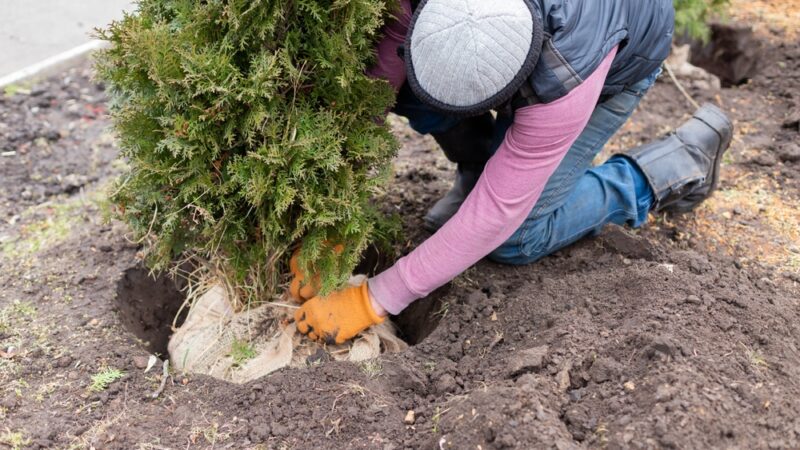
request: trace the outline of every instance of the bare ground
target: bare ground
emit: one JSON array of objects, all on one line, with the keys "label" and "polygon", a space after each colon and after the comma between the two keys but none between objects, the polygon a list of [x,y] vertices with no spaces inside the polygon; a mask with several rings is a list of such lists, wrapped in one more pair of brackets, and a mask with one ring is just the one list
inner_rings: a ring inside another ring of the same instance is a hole
[{"label": "bare ground", "polygon": [[[149,353],[160,350],[179,297],[166,281],[155,284],[136,271],[138,246],[127,239],[124,224],[102,221],[103,188],[117,171],[113,141],[106,133],[102,88],[91,84],[86,66],[42,83],[32,90],[0,98],[0,357],[0,447],[37,448],[565,448],[800,448],[800,262],[798,230],[800,163],[797,158],[800,55],[795,42],[779,29],[761,33],[766,46],[762,73],[747,84],[706,96],[732,113],[738,129],[719,193],[695,214],[682,217],[654,217],[641,232],[614,228],[598,238],[587,240],[529,267],[507,267],[483,261],[399,320],[410,341],[418,343],[405,352],[360,365],[336,363],[284,371],[241,387],[206,378],[172,374],[157,399],[151,398],[161,382],[160,364],[145,374]],[[410,241],[398,247],[398,255],[426,237],[418,231],[423,212],[448,187],[451,168],[429,140],[414,136],[399,120],[394,123],[404,142],[386,204],[402,212]],[[677,126],[692,110],[671,84],[659,83],[608,151],[620,151]],[[133,310],[142,313],[139,322],[130,319]],[[413,424],[403,421],[414,410]]]}]

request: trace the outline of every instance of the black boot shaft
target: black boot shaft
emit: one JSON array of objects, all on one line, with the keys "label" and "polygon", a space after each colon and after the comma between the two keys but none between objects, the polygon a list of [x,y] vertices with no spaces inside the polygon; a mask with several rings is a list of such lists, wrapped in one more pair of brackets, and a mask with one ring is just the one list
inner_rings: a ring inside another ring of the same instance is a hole
[{"label": "black boot shaft", "polygon": [[625,152],[626,156],[633,160],[646,176],[648,182],[654,193],[656,211],[665,210],[676,212],[684,212],[692,210],[711,194],[718,184],[720,164],[724,153],[730,144],[734,128],[723,112],[713,105],[706,104],[694,114],[693,118],[686,122],[673,133],[655,142]]},{"label": "black boot shaft", "polygon": [[460,168],[465,168],[469,170],[481,170],[492,156],[492,147],[495,123],[495,118],[489,113],[478,116],[466,118],[449,130],[443,133],[437,133],[432,135],[450,161],[458,164]]}]

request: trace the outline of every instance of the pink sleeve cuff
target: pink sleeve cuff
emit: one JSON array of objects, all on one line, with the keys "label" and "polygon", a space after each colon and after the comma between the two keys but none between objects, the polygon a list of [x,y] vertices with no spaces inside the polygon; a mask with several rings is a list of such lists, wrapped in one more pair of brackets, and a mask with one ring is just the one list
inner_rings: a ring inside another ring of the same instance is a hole
[{"label": "pink sleeve cuff", "polygon": [[388,312],[393,315],[397,315],[411,303],[422,296],[422,294],[411,291],[403,280],[397,265],[368,280],[368,284],[370,292],[374,300]]}]

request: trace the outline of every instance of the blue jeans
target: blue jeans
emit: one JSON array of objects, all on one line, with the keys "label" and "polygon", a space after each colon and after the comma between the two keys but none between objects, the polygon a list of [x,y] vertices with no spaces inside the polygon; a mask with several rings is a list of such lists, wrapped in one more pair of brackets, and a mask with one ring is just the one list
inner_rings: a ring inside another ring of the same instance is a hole
[{"label": "blue jeans", "polygon": [[[627,157],[616,155],[600,166],[592,167],[592,161],[610,139],[630,117],[646,92],[651,88],[660,73],[659,69],[649,77],[627,88],[622,92],[598,104],[587,125],[547,183],[542,194],[526,220],[508,240],[488,256],[496,262],[519,265],[534,262],[587,236],[596,235],[608,223],[638,227],[644,223],[653,204],[653,193],[641,171]],[[418,100],[405,98],[401,93],[395,113],[408,116],[410,125],[418,132],[427,133],[443,131],[457,123],[457,119],[440,114],[420,104]],[[497,146],[511,122],[510,118],[498,118],[496,135]]]}]

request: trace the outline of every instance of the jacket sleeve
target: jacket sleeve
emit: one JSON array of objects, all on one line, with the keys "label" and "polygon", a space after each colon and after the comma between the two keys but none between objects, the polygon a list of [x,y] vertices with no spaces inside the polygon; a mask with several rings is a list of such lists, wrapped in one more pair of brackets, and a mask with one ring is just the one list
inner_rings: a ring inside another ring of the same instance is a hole
[{"label": "jacket sleeve", "polygon": [[412,14],[411,6],[409,0],[400,0],[400,11],[397,12],[395,18],[386,24],[382,29],[383,37],[376,47],[376,64],[368,70],[367,74],[374,78],[378,78],[387,80],[397,92],[406,81],[406,75],[404,62],[398,54],[398,48],[404,44],[407,31],[411,20]]}]

